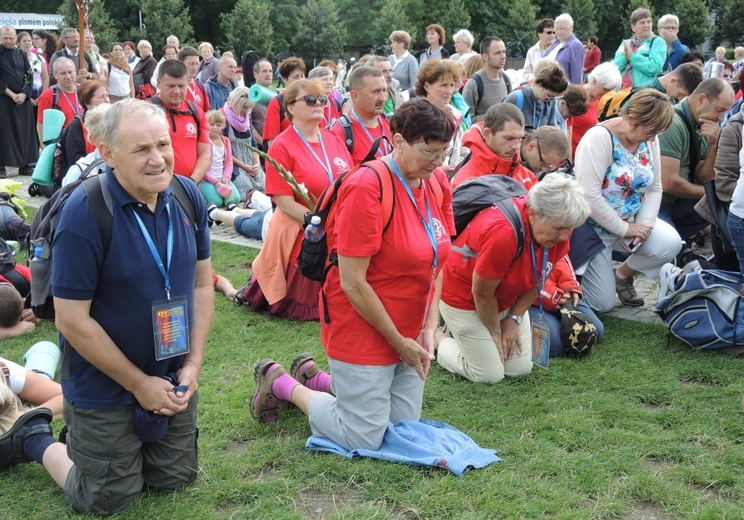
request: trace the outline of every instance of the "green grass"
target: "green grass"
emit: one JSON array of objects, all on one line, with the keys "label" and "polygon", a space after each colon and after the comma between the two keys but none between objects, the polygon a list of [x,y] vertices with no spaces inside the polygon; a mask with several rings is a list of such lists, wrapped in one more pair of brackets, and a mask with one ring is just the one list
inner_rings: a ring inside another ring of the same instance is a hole
[{"label": "green grass", "polygon": [[[201,474],[195,486],[173,495],[147,493],[119,518],[352,518],[548,518],[571,519],[610,518],[744,519],[744,417],[739,408],[744,360],[691,351],[676,341],[668,346],[665,328],[607,318],[605,339],[588,358],[580,360],[552,360],[548,371],[536,367],[531,376],[490,386],[472,384],[434,366],[425,391],[424,416],[448,422],[473,437],[481,446],[498,449],[503,461],[459,478],[440,469],[423,469],[371,460],[353,460],[305,451],[304,444],[310,432],[304,417],[296,410],[287,410],[278,422],[262,426],[251,419],[247,404],[254,387],[251,369],[258,360],[270,356],[287,365],[298,352],[312,351],[321,365],[327,365],[317,324],[300,324],[249,313],[218,295],[216,314],[201,378],[200,427]],[[40,465],[27,464],[0,473],[0,519],[73,517],[62,496]],[[213,247],[215,269],[241,286],[255,252],[218,242]],[[2,355],[18,361],[33,341],[57,337],[48,323],[32,335],[2,342]]]}]

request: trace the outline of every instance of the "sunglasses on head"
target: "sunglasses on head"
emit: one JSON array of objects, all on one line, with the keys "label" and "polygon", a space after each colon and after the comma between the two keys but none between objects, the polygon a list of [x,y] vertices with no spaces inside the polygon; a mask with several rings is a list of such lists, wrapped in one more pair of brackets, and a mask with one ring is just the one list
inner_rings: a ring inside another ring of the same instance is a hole
[{"label": "sunglasses on head", "polygon": [[296,104],[300,99],[305,101],[306,105],[310,107],[314,107],[318,103],[322,106],[326,106],[328,103],[328,96],[319,96],[319,97],[312,95],[306,95],[294,101]]}]

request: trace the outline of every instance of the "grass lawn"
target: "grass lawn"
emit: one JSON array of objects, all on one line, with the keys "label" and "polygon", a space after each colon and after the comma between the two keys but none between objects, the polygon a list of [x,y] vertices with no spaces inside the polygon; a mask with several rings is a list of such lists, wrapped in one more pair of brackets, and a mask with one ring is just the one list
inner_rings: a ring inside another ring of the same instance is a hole
[{"label": "grass lawn", "polygon": [[[497,449],[503,461],[459,478],[444,470],[418,468],[370,460],[353,460],[305,451],[304,444],[310,432],[304,417],[296,410],[286,411],[278,422],[263,426],[252,420],[247,404],[254,387],[252,368],[258,360],[270,356],[287,365],[298,352],[311,351],[322,366],[327,366],[317,324],[300,324],[248,313],[218,295],[215,318],[200,382],[200,475],[196,485],[173,495],[148,493],[119,517],[128,519],[293,518],[506,518],[744,519],[744,414],[740,409],[744,360],[693,352],[676,341],[668,346],[664,327],[607,318],[605,339],[586,360],[552,360],[549,371],[536,367],[531,376],[490,386],[472,384],[433,366],[425,391],[424,416],[448,422],[473,437],[481,446]],[[60,519],[74,516],[64,504],[63,495],[38,464],[25,464],[0,473],[0,519]],[[245,282],[247,267],[256,252],[217,242],[213,247],[215,269],[238,285]],[[0,354],[18,362],[33,341],[57,338],[52,325],[46,323],[29,336],[3,341]]]}]

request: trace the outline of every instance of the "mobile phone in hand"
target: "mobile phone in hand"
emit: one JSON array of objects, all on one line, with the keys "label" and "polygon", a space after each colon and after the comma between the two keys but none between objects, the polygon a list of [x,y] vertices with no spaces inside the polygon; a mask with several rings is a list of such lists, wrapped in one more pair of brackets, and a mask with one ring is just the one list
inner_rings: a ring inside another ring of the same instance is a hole
[{"label": "mobile phone in hand", "polygon": [[636,238],[631,239],[626,245],[630,251],[632,253],[633,253],[642,245],[642,241],[636,237]]}]

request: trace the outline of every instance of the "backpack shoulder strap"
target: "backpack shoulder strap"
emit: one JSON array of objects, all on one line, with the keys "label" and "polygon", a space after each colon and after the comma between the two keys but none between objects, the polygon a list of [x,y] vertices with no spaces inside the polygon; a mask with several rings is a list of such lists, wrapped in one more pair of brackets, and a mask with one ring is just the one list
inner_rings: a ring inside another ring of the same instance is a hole
[{"label": "backpack shoulder strap", "polygon": [[173,195],[184,211],[186,215],[192,223],[195,229],[197,228],[197,219],[196,210],[191,199],[188,194],[183,184],[184,180],[180,179],[179,176],[174,174],[170,184],[173,191]]},{"label": "backpack shoulder strap", "polygon": [[436,203],[437,207],[441,208],[443,203],[444,193],[443,188],[436,175],[432,175],[432,176],[427,183],[430,187],[435,198]]},{"label": "backpack shoulder strap", "polygon": [[201,127],[196,106],[191,100],[186,100],[189,110],[193,117],[194,118],[197,130],[197,140],[201,135]]},{"label": "backpack shoulder strap", "polygon": [[58,84],[57,86],[56,84],[50,87],[52,90],[52,109],[59,109],[59,97],[60,97]]},{"label": "backpack shoulder strap", "polygon": [[[395,195],[392,172],[384,161],[379,160],[375,160],[367,163],[361,163],[366,167],[374,171],[378,179],[380,186],[380,196],[381,210],[383,217],[383,235],[391,224],[395,203]],[[381,174],[382,167],[384,167],[384,170]]]},{"label": "backpack shoulder strap", "polygon": [[[339,123],[342,127],[344,135],[344,140],[347,150],[351,153],[353,152],[354,144],[354,137],[353,132],[352,123],[350,119],[347,114],[342,114],[338,119]],[[365,157],[365,161],[367,160]]]},{"label": "backpack shoulder strap", "polygon": [[502,70],[501,74],[502,74],[507,91],[507,94],[512,92],[512,86],[511,81],[508,75]]},{"label": "backpack shoulder strap", "polygon": [[17,272],[13,266],[2,274],[14,287],[21,295],[24,299],[30,294],[31,288],[30,283],[21,273]]},{"label": "backpack shoulder strap", "polygon": [[284,94],[283,92],[278,94],[277,99],[279,105],[280,115],[280,123],[285,119],[286,115],[283,100],[284,102]]},{"label": "backpack shoulder strap", "polygon": [[91,173],[99,168],[105,161],[101,158],[96,159],[82,171],[80,179],[84,179],[88,178]]},{"label": "backpack shoulder strap", "polygon": [[512,261],[519,259],[523,251],[525,239],[525,232],[523,222],[511,198],[506,200],[498,201],[496,205],[510,223],[514,230],[517,240],[517,250]]},{"label": "backpack shoulder strap", "polygon": [[517,105],[516,103],[517,108],[521,111],[523,109],[524,103],[524,93],[521,89],[517,91]]},{"label": "backpack shoulder strap", "polygon": [[483,96],[484,92],[484,83],[482,78],[477,72],[472,76],[477,86],[477,99],[475,105],[476,109]]},{"label": "backpack shoulder strap", "polygon": [[108,186],[107,176],[105,174],[92,177],[87,179],[82,182],[83,187],[88,197],[90,206],[98,225],[103,247],[103,256],[105,260],[110,248],[111,242],[113,223],[113,203]]},{"label": "backpack shoulder strap", "polygon": [[690,139],[689,148],[689,170],[688,179],[690,183],[695,183],[695,171],[698,159],[698,149],[695,140],[695,135],[692,126],[683,113],[679,111],[675,110],[675,115],[681,119],[687,130]]}]

